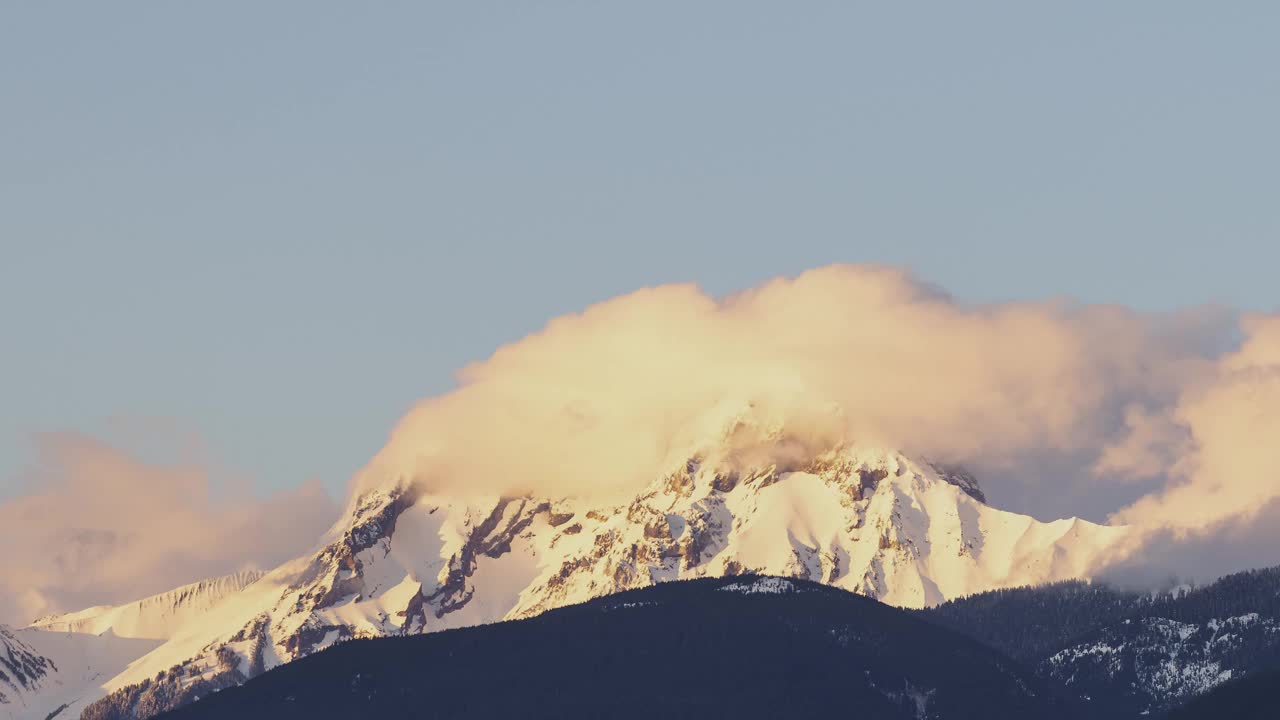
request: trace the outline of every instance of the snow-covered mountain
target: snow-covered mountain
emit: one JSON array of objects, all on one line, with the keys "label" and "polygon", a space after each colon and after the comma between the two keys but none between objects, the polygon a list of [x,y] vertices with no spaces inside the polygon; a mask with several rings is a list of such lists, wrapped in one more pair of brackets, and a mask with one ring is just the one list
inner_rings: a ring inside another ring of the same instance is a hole
[{"label": "snow-covered mountain", "polygon": [[[989,507],[972,476],[886,451],[842,446],[796,467],[763,466],[744,470],[694,457],[620,505],[527,497],[444,497],[402,483],[363,493],[316,553],[285,564],[201,611],[199,621],[168,626],[165,642],[101,685],[112,696],[88,708],[85,718],[139,717],[182,704],[348,638],[418,633],[524,617],[610,593],[679,578],[756,573],[804,578],[836,586],[899,605],[917,607],[986,589],[1080,576],[1127,532],[1074,519],[1046,523]],[[87,622],[106,615],[94,611],[42,622],[47,624]],[[68,707],[69,714],[79,713],[83,702]]]}]

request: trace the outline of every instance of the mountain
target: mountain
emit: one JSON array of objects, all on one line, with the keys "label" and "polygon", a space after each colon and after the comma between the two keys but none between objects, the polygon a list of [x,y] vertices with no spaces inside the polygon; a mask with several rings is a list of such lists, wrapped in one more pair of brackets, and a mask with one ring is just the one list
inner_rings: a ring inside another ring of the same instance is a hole
[{"label": "mountain", "polygon": [[[808,581],[756,576],[675,582],[627,592],[543,613],[535,618],[419,636],[345,642],[163,716],[172,720],[347,717],[734,717],[738,718],[827,717],[853,713],[862,718],[896,720],[1080,717],[1071,700],[1007,657],[965,637],[870,599]],[[108,708],[87,718],[116,716]]]},{"label": "mountain", "polygon": [[1128,716],[1166,711],[1227,681],[1280,665],[1280,567],[1233,574],[1201,588],[1180,588],[1162,593],[1127,593],[1106,587],[1074,582],[1044,587],[996,591],[950,602],[922,612],[922,616],[983,641],[1036,668],[1041,677],[1063,683],[1075,693],[1093,698]]},{"label": "mountain", "polygon": [[[759,573],[814,580],[900,606],[919,607],[994,588],[1086,575],[1098,558],[1126,537],[1127,530],[1070,519],[1047,523],[989,507],[972,475],[907,457],[901,453],[841,446],[802,464],[749,466],[694,456],[622,503],[600,503],[571,498],[457,497],[431,493],[392,474],[357,496],[316,552],[285,564],[203,610],[199,622],[175,623],[162,644],[101,685],[101,692],[130,694],[134,701],[120,717],[142,718],[240,683],[265,671],[352,638],[409,635],[534,616],[550,609],[671,580]],[[68,707],[69,716],[82,711],[85,701]],[[79,613],[58,623],[86,621]]]},{"label": "mountain", "polygon": [[72,614],[44,617],[22,629],[0,627],[0,719],[44,718],[55,711],[66,712],[68,717],[79,713],[75,708],[102,696],[101,685],[126,669],[129,664],[159,647],[188,622],[201,620],[212,607],[256,581],[262,573],[244,572],[191,584],[120,606],[95,607]]}]

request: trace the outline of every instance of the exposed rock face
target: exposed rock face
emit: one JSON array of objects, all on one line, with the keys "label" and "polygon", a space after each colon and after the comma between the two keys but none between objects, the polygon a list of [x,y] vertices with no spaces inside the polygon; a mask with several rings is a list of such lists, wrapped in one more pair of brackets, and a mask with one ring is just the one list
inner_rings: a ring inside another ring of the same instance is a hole
[{"label": "exposed rock face", "polygon": [[930,467],[938,474],[941,479],[960,488],[969,495],[979,502],[986,504],[986,497],[979,487],[977,479],[970,473],[962,467],[936,464],[930,463]]},{"label": "exposed rock face", "polygon": [[362,588],[362,561],[357,555],[387,541],[394,534],[396,521],[401,513],[415,502],[415,494],[409,490],[402,489],[387,497],[373,494],[361,498],[353,513],[347,530],[337,541],[327,546],[313,558],[307,571],[289,589],[299,592],[295,608],[300,612],[305,608],[315,609],[330,606],[345,597],[359,592]]},{"label": "exposed rock face", "polygon": [[1118,540],[1125,531],[1076,521],[1042,522],[987,507],[975,480],[961,470],[942,470],[892,452],[839,448],[798,467],[727,467],[695,456],[623,504],[600,506],[575,500],[522,497],[445,498],[402,486],[365,493],[319,552],[281,567],[246,587],[204,620],[200,631],[175,638],[106,684],[112,695],[90,708],[89,719],[143,718],[353,637],[411,634],[535,615],[551,608],[678,578],[756,573],[800,578],[834,585],[895,604],[916,607],[991,588],[1075,576],[1087,571],[1097,552]]}]

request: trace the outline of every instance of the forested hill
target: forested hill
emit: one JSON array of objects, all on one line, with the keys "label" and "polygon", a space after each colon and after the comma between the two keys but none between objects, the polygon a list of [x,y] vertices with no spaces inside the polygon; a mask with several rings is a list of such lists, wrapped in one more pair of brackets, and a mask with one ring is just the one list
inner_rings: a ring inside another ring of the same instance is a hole
[{"label": "forested hill", "polygon": [[976,638],[1017,658],[1035,661],[1085,635],[1128,618],[1159,617],[1185,623],[1202,623],[1211,620],[1255,613],[1267,617],[1280,617],[1280,566],[1228,575],[1209,585],[1195,588],[1182,588],[1156,593],[1123,592],[1105,584],[1068,581],[1039,586],[996,590],[954,600],[917,612],[920,616]]},{"label": "forested hill", "polygon": [[844,716],[889,720],[1081,717],[1080,708],[1063,693],[1001,653],[906,612],[845,591],[799,580],[750,576],[673,582],[602,598],[528,619],[411,637],[348,641],[163,716],[173,720],[350,717],[609,717],[614,718],[709,717],[759,718]]},{"label": "forested hill", "polygon": [[1280,567],[1233,574],[1204,587],[1143,594],[1118,591],[1105,586],[1076,582],[990,592],[950,602],[917,614],[985,642],[1034,667],[1042,678],[1059,681],[1072,692],[1113,708],[1121,714],[1159,712],[1173,708],[1224,683],[1280,665]]}]

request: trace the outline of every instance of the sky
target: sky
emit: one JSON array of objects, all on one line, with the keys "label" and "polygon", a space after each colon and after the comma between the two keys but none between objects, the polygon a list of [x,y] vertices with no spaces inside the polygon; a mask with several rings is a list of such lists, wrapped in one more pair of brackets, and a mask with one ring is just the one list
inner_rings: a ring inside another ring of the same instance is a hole
[{"label": "sky", "polygon": [[887,263],[972,303],[1063,297],[1159,312],[1206,305],[1245,311],[1277,310],[1274,269],[1280,261],[1280,45],[1280,6],[1264,2],[1205,3],[621,3],[565,2],[106,4],[10,4],[0,10],[0,425],[0,500],[22,496],[38,481],[43,438],[71,433],[158,459],[207,467],[214,493],[273,495],[315,480],[336,499],[415,402],[455,387],[458,370],[543,327],[550,319],[646,286],[693,282],[714,297],[832,263]]}]

